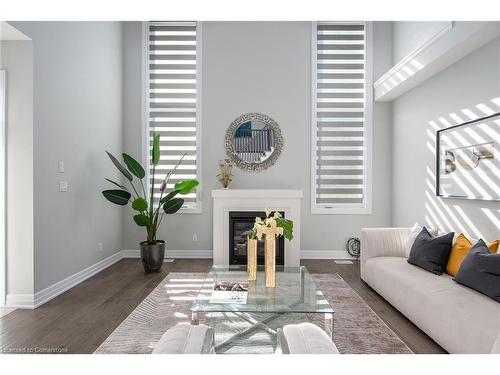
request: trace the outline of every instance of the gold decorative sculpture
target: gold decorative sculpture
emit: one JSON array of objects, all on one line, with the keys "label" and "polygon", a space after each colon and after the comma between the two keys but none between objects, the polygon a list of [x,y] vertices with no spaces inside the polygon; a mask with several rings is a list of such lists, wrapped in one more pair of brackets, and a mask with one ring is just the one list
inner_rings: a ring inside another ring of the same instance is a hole
[{"label": "gold decorative sculpture", "polygon": [[265,267],[265,287],[276,287],[275,266],[276,248],[275,244],[276,244],[275,236],[271,233],[266,233],[265,241],[264,245]]},{"label": "gold decorative sculpture", "polygon": [[230,159],[224,159],[219,161],[219,168],[220,172],[217,176],[222,185],[224,189],[227,189],[229,185],[232,181],[232,173],[233,164]]},{"label": "gold decorative sculpture", "polygon": [[256,217],[254,226],[251,234],[249,237],[249,241],[264,238],[265,278],[265,283],[266,287],[275,287],[276,285],[275,269],[276,263],[276,237],[282,235],[289,240],[293,239],[293,222],[282,217],[280,213],[276,212],[271,216],[272,211],[268,208],[265,209],[266,217],[263,221],[260,217]]},{"label": "gold decorative sculpture", "polygon": [[255,281],[257,277],[257,239],[248,238],[247,241],[247,266],[248,280],[251,281]]}]

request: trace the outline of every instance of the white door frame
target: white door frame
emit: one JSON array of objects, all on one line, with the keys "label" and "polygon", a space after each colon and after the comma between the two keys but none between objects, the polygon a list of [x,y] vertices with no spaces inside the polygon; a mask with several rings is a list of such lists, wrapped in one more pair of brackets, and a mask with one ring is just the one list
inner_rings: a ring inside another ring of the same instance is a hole
[{"label": "white door frame", "polygon": [[5,164],[6,154],[6,88],[6,70],[0,70],[0,306],[5,305],[6,291],[6,277],[7,273],[6,264],[6,232],[5,227],[6,221],[5,217],[6,213],[6,192],[5,188],[6,172]]}]

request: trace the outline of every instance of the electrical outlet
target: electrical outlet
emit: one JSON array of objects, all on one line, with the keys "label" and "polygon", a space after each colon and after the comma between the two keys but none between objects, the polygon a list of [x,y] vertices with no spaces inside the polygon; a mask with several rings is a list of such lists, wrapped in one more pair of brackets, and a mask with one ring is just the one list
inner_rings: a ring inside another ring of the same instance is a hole
[{"label": "electrical outlet", "polygon": [[58,166],[58,171],[59,173],[63,173],[65,172],[65,168],[64,161],[59,161]]},{"label": "electrical outlet", "polygon": [[59,191],[62,192],[67,192],[68,190],[68,181],[60,181],[59,184]]},{"label": "electrical outlet", "polygon": [[194,233],[193,236],[193,241],[196,242],[198,241],[198,238],[196,233]]},{"label": "electrical outlet", "polygon": [[99,251],[103,251],[103,244],[104,243],[100,242],[98,244],[98,249]]}]

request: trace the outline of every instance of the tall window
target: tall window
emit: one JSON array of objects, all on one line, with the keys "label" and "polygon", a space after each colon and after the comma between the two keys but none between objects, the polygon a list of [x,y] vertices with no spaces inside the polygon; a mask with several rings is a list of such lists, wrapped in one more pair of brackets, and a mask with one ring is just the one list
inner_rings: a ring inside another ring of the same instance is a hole
[{"label": "tall window", "polygon": [[369,42],[370,32],[368,22],[319,22],[313,24],[312,63],[312,153],[311,201],[312,213],[325,214],[357,214],[371,213],[370,164],[371,105],[372,96]]},{"label": "tall window", "polygon": [[[153,132],[159,133],[161,137],[160,147],[161,151],[160,162],[156,169],[154,185],[158,188],[166,175],[181,159],[182,155],[186,154],[182,162],[170,178],[167,188],[172,188],[176,182],[190,178],[197,178],[201,177],[200,162],[201,102],[200,98],[201,88],[201,31],[201,25],[194,22],[149,22],[147,26],[147,115],[147,148],[149,156],[152,148],[152,138]],[[200,192],[184,196],[185,201],[183,212],[201,212]],[[149,176],[152,172],[152,166],[149,165]],[[159,193],[155,198],[159,200]]]}]

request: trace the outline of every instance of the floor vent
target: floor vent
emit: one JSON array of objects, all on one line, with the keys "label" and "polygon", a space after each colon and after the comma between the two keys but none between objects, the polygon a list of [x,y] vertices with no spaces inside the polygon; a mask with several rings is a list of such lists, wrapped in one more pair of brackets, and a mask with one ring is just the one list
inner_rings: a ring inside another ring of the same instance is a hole
[{"label": "floor vent", "polygon": [[350,260],[334,260],[335,263],[341,265],[345,265],[352,264],[354,263]]}]

